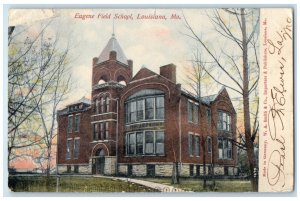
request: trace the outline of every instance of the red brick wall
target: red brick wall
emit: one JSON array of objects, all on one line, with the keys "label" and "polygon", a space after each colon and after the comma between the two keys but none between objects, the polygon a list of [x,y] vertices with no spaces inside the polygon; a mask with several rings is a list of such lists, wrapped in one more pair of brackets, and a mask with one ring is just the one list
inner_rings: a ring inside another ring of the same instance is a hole
[{"label": "red brick wall", "polygon": [[[90,150],[90,143],[89,143],[92,139],[92,130],[90,120],[90,114],[91,116],[90,110],[84,112],[72,113],[73,114],[73,126],[72,133],[67,133],[68,122],[68,118],[69,114],[59,116],[58,119],[58,150],[57,154],[58,160],[58,164],[68,164],[66,163],[73,164],[87,163],[89,162]],[[80,137],[79,159],[75,159],[73,158],[74,152],[73,147],[74,149],[74,138],[76,137]],[[67,148],[67,139],[70,138],[73,140],[71,151],[71,159],[67,160],[66,158]],[[80,114],[80,125],[79,132],[75,132],[74,129],[75,114]]]}]

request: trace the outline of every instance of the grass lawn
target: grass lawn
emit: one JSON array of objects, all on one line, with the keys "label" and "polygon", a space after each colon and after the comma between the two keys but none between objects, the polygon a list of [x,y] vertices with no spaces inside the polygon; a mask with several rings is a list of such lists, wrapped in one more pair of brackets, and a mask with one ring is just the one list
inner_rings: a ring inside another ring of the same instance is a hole
[{"label": "grass lawn", "polygon": [[219,192],[251,192],[252,190],[250,181],[244,180],[216,180],[215,183],[216,184],[214,189],[209,188],[211,187],[212,181],[207,182],[208,186],[206,190],[204,189],[203,188],[203,181],[202,179],[190,178],[180,178],[180,184],[171,184],[171,178],[139,178],[141,179],[153,182],[169,185],[171,185],[177,188],[180,188],[186,191],[203,192],[212,192],[210,191]]},{"label": "grass lawn", "polygon": [[[85,176],[61,176],[59,184],[58,192],[155,192],[154,190],[146,187],[128,182],[124,182],[122,181],[103,178],[96,178]],[[46,181],[46,177],[37,177],[21,176],[16,177],[9,177],[9,186],[12,191],[17,192],[56,192],[56,177],[51,177],[49,186],[47,189]]]}]

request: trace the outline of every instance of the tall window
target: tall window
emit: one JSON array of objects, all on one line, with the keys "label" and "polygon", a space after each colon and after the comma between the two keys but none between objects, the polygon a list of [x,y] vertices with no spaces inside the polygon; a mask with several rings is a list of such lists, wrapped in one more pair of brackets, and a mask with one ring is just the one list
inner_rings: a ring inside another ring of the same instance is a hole
[{"label": "tall window", "polygon": [[212,151],[212,138],[208,136],[207,139],[207,149],[208,153],[211,153]]},{"label": "tall window", "polygon": [[140,100],[138,100],[137,103],[137,116],[136,120],[139,121],[143,120],[144,118],[144,99]]},{"label": "tall window", "polygon": [[153,154],[154,152],[154,138],[153,131],[146,131],[145,134],[145,154]]},{"label": "tall window", "polygon": [[189,152],[189,155],[192,156],[193,156],[193,136],[194,135],[190,134],[188,136]]},{"label": "tall window", "polygon": [[104,113],[104,99],[102,96],[100,99],[100,113]]},{"label": "tall window", "polygon": [[68,133],[72,133],[73,121],[73,116],[68,116]]},{"label": "tall window", "polygon": [[66,159],[71,159],[71,153],[72,149],[71,151],[72,145],[72,139],[68,139],[67,142],[67,146]]},{"label": "tall window", "polygon": [[188,102],[188,120],[189,122],[193,122],[193,103],[189,101]]},{"label": "tall window", "polygon": [[99,103],[98,99],[95,99],[95,111],[98,115],[99,111]]},{"label": "tall window", "polygon": [[106,107],[106,112],[109,112],[109,99],[108,95],[105,99]]},{"label": "tall window", "polygon": [[98,140],[98,124],[93,124],[93,140]]},{"label": "tall window", "polygon": [[207,109],[206,112],[207,119],[207,123],[210,127],[211,125],[211,109]]},{"label": "tall window", "polygon": [[103,140],[105,130],[104,126],[106,125],[102,122],[101,124],[100,122],[100,134],[98,138],[99,140]]},{"label": "tall window", "polygon": [[136,118],[136,102],[132,102],[128,103],[130,104],[130,122],[135,122]]},{"label": "tall window", "polygon": [[188,122],[189,122],[193,123],[198,124],[199,120],[199,107],[198,103],[192,102],[193,101],[188,101]]},{"label": "tall window", "polygon": [[136,132],[136,154],[141,155],[139,154],[143,154],[143,145],[144,144],[143,140],[144,142],[143,137],[143,132]]},{"label": "tall window", "polygon": [[145,119],[153,119],[154,117],[154,102],[155,98],[147,98],[145,101]]},{"label": "tall window", "polygon": [[76,115],[75,118],[75,132],[79,132],[80,122],[80,115]]},{"label": "tall window", "polygon": [[200,136],[195,135],[194,138],[195,138],[194,142],[195,140],[195,156],[200,156]]},{"label": "tall window", "polygon": [[218,130],[231,131],[231,118],[230,114],[223,111],[218,111],[218,125],[217,123]]},{"label": "tall window", "polygon": [[80,140],[79,139],[75,139],[74,142],[74,159],[78,159],[79,158],[79,154]]},{"label": "tall window", "polygon": [[135,133],[130,133],[128,136],[129,140],[127,141],[129,142],[128,146],[129,144],[128,149],[128,154],[129,154],[131,155],[137,153],[135,152],[136,144],[136,140]]},{"label": "tall window", "polygon": [[219,138],[218,141],[218,151],[219,159],[232,159],[232,143],[230,139],[224,138]]},{"label": "tall window", "polygon": [[156,97],[156,108],[155,112],[156,116],[155,114],[156,119],[164,119],[164,97],[160,96],[162,97]]},{"label": "tall window", "polygon": [[164,132],[162,131],[157,131],[156,134],[156,138],[155,136],[156,140],[156,147],[155,145],[156,149],[156,153],[159,154],[164,154]]},{"label": "tall window", "polygon": [[139,131],[131,133],[127,133],[126,138],[126,146],[127,154],[130,155],[163,155],[164,153],[164,131],[152,131],[146,130],[148,131]]},{"label": "tall window", "polygon": [[104,139],[108,139],[109,137],[109,122],[105,122],[105,132]]}]

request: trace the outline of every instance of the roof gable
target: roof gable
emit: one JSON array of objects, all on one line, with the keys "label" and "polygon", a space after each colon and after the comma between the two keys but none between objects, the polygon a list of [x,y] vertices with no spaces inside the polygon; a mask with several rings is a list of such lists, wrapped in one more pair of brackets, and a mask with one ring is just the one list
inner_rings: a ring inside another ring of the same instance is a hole
[{"label": "roof gable", "polygon": [[133,77],[131,81],[142,79],[152,76],[157,75],[159,74],[156,74],[156,73],[152,71],[147,68],[144,67],[140,69],[134,77]]}]

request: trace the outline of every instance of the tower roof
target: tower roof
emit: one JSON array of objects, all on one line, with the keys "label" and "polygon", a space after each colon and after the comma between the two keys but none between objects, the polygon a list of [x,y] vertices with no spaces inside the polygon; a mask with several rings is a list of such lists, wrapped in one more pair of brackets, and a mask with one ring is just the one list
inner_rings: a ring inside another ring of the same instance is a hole
[{"label": "tower roof", "polygon": [[117,61],[118,61],[124,64],[128,65],[128,62],[126,57],[122,49],[114,35],[113,33],[112,36],[105,47],[102,51],[98,58],[98,60],[97,64],[101,63],[105,61],[109,60],[109,55],[111,51],[115,51],[117,54]]}]

